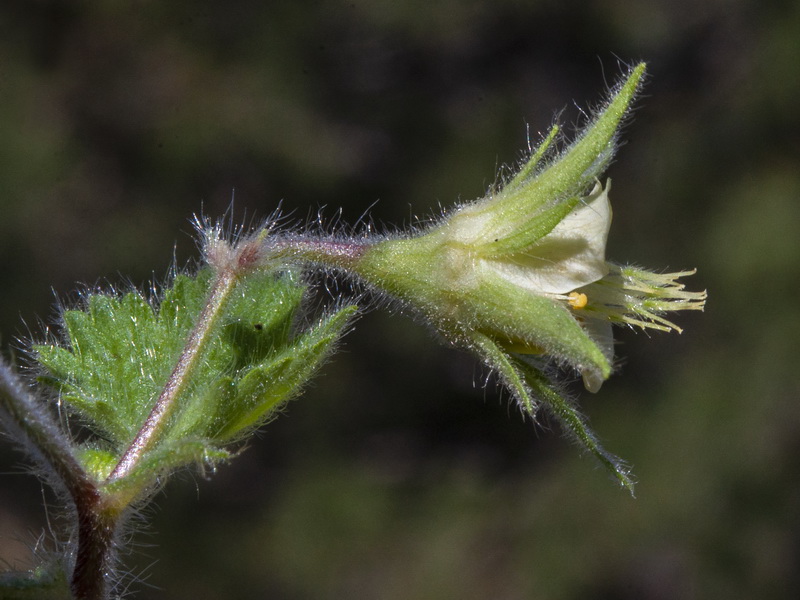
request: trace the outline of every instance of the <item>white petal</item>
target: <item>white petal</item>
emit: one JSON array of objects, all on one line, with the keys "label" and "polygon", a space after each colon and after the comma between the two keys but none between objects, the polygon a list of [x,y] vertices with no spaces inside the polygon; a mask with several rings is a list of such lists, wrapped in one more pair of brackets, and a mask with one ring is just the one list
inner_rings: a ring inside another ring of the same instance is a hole
[{"label": "white petal", "polygon": [[495,260],[486,265],[514,284],[543,294],[564,294],[598,280],[607,274],[608,270],[605,259],[605,251],[612,213],[608,195],[610,181],[604,189],[599,182],[588,196],[548,234],[522,254],[513,255],[513,260]]},{"label": "white petal", "polygon": [[[599,319],[589,318],[582,324],[589,336],[598,346],[610,365],[613,361],[614,355],[614,344],[612,326],[610,322],[605,320]],[[587,390],[593,393],[598,392],[604,380],[600,372],[595,369],[583,369],[581,373],[584,385]]]}]

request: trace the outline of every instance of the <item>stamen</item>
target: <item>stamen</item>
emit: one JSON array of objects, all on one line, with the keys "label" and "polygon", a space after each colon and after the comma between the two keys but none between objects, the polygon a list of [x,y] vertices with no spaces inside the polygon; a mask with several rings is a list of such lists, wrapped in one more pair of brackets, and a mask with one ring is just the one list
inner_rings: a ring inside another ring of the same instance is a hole
[{"label": "stamen", "polygon": [[583,293],[573,291],[567,296],[569,305],[575,309],[579,309],[583,308],[587,305],[588,301],[587,295]]}]

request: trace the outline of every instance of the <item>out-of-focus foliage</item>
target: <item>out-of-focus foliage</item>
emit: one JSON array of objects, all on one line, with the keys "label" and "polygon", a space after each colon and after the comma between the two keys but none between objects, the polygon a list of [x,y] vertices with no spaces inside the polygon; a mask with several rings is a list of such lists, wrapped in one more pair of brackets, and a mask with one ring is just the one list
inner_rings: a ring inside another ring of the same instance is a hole
[{"label": "out-of-focus foliage", "polygon": [[[584,398],[585,411],[608,449],[629,459],[639,480],[636,501],[626,496],[588,459],[505,410],[469,357],[441,350],[403,316],[365,318],[313,389],[233,464],[210,480],[170,486],[155,515],[153,547],[140,550],[151,583],[166,591],[146,591],[150,598],[638,598],[794,598],[800,590],[800,481],[800,387],[795,356],[800,327],[796,298],[800,279],[800,7],[790,2],[725,1],[591,2],[336,2],[125,3],[11,0],[0,5],[0,265],[3,341],[51,313],[51,286],[64,295],[79,280],[89,283],[124,272],[136,284],[166,272],[176,237],[179,263],[192,255],[187,219],[196,210],[219,216],[235,194],[237,216],[265,216],[280,202],[300,220],[322,213],[354,223],[370,206],[377,222],[408,222],[458,198],[477,198],[495,178],[491,165],[515,162],[529,122],[532,136],[550,126],[554,108],[568,127],[619,71],[616,57],[647,60],[651,78],[612,170],[615,212],[609,259],[639,258],[645,266],[699,267],[694,285],[710,289],[706,314],[682,316],[683,337],[627,335],[618,352],[627,359],[598,396]],[[45,528],[35,483],[10,475],[0,489],[0,557],[25,555],[9,538]],[[4,447],[1,468],[7,472],[15,461]]]}]

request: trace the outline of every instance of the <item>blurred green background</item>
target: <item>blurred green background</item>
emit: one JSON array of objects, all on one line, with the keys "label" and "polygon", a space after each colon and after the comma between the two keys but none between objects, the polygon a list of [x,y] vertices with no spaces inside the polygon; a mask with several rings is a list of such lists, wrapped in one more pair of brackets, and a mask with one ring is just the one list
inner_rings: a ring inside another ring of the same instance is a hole
[{"label": "blurred green background", "polygon": [[[800,598],[800,420],[798,363],[800,271],[800,3],[750,0],[399,2],[395,0],[205,2],[5,0],[0,7],[0,329],[6,353],[21,347],[15,336],[42,335],[41,321],[53,323],[56,301],[75,302],[77,284],[122,286],[163,279],[174,256],[179,266],[196,256],[190,219],[196,212],[218,217],[231,207],[237,221],[264,218],[280,204],[293,219],[355,222],[368,210],[378,227],[407,224],[455,201],[476,198],[494,181],[499,165],[515,163],[526,144],[526,123],[534,140],[558,115],[567,127],[584,122],[581,109],[596,106],[628,61],[648,60],[651,75],[610,175],[615,215],[609,258],[654,268],[699,268],[689,286],[710,291],[706,314],[678,315],[684,335],[619,331],[621,369],[597,395],[582,394],[581,403],[607,448],[631,461],[639,483],[634,500],[554,430],[537,430],[523,421],[471,357],[441,347],[405,314],[365,316],[317,381],[232,464],[207,479],[189,474],[170,484],[144,516],[152,525],[136,535],[130,565],[142,597],[184,599],[418,598],[519,599]],[[18,456],[3,444],[0,460],[0,556],[19,569],[29,560],[27,549],[48,526],[38,481],[23,472]]]}]

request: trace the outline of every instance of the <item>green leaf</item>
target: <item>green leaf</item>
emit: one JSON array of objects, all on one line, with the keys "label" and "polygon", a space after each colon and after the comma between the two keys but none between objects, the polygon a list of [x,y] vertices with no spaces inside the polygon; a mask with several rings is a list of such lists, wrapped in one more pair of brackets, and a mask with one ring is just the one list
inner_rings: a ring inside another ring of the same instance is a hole
[{"label": "green leaf", "polygon": [[106,479],[114,467],[117,461],[117,457],[114,453],[102,448],[96,447],[85,447],[80,454],[80,460],[85,469],[98,481]]},{"label": "green leaf", "polygon": [[6,572],[0,573],[0,600],[69,600],[74,596],[70,593],[68,576],[60,564],[54,563],[39,566],[28,572]]},{"label": "green leaf", "polygon": [[[226,458],[219,444],[229,442],[269,419],[271,412],[296,394],[319,367],[345,329],[356,307],[345,307],[295,335],[293,327],[305,290],[295,274],[250,273],[237,285],[193,375],[162,437],[139,465],[140,476],[152,479],[154,472],[190,463]],[[101,478],[136,435],[164,387],[206,302],[213,273],[205,268],[195,276],[178,275],[156,305],[134,291],[117,297],[99,294],[88,297],[84,310],[64,311],[65,345],[48,344],[36,346],[37,359],[46,370],[39,381],[58,390],[62,404],[106,441],[83,452],[83,462],[94,475]]]},{"label": "green leaf", "polygon": [[173,287],[164,293],[162,307],[170,308],[180,306],[180,310],[165,310],[166,319],[136,290],[117,297],[100,294],[89,295],[85,310],[68,310],[62,315],[67,347],[59,347],[53,344],[34,346],[38,360],[49,372],[39,381],[56,387],[61,393],[61,400],[72,413],[78,415],[105,437],[118,449],[132,439],[149,412],[182,349],[186,337],[205,300],[209,277],[207,272],[202,272],[195,278],[180,275],[175,278]]},{"label": "green leaf", "polygon": [[161,483],[156,475],[178,469],[190,464],[198,465],[203,471],[207,468],[214,469],[217,464],[229,460],[233,454],[217,446],[202,438],[184,438],[177,440],[163,441],[154,449],[147,453],[138,467],[125,477],[116,480],[104,487],[104,492],[124,503],[129,502],[134,498],[141,496],[142,490],[151,491]]},{"label": "green leaf", "polygon": [[251,369],[233,385],[235,390],[228,402],[220,405],[217,421],[217,428],[211,433],[214,439],[223,441],[240,436],[269,418],[270,413],[281,406],[288,399],[296,395],[320,365],[322,360],[328,355],[351,317],[357,310],[355,306],[349,306],[326,318],[318,326],[297,339],[292,345],[279,354],[269,356],[259,365]]}]

